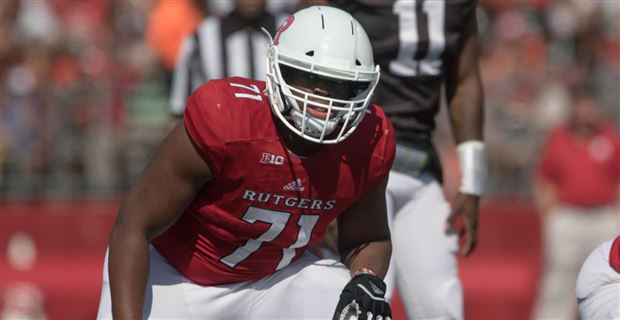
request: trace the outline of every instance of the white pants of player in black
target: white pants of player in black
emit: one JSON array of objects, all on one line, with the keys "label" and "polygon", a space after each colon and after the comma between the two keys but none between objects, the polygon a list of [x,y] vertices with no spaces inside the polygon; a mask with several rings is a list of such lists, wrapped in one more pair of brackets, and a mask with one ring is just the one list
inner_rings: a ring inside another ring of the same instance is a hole
[{"label": "white pants of player in black", "polygon": [[392,241],[392,259],[386,280],[390,294],[396,282],[409,319],[463,319],[463,295],[457,267],[458,239],[456,234],[446,232],[443,227],[450,212],[450,205],[445,199],[441,185],[431,175],[425,174],[414,177],[391,170],[387,190],[387,206],[390,217],[390,225]]},{"label": "white pants of player in black", "polygon": [[578,305],[580,319],[620,319],[620,273],[612,268],[609,261],[613,239],[602,244],[590,254],[584,263],[579,274],[576,286],[576,294]]},{"label": "white pants of player in black", "polygon": [[[154,319],[331,319],[339,299],[340,293],[350,279],[349,271],[344,265],[334,260],[319,260],[311,254],[307,253],[293,263],[269,276],[258,280],[232,284],[213,286],[201,286],[188,280],[166,261],[152,246],[150,252],[150,269],[146,293],[143,318]],[[97,319],[112,319],[107,257],[106,255],[104,270],[102,293]]]}]

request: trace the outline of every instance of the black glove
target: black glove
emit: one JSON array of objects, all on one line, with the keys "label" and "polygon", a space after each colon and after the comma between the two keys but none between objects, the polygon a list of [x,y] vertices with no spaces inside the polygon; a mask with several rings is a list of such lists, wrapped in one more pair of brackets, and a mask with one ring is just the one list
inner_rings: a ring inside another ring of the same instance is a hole
[{"label": "black glove", "polygon": [[369,273],[360,273],[352,278],[342,291],[339,302],[334,313],[333,320],[352,320],[356,319],[363,320],[387,320],[391,319],[391,309],[389,304],[384,297],[385,296],[386,284],[378,277]]}]

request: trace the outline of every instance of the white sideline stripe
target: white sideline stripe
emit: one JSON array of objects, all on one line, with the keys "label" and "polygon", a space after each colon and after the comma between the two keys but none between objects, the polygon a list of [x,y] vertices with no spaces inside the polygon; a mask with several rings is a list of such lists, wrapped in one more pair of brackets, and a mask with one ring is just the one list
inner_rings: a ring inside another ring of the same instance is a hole
[{"label": "white sideline stripe", "polygon": [[378,301],[382,301],[387,302],[385,298],[379,297],[378,297],[374,295],[366,288],[360,284],[357,284],[358,288],[359,287],[365,292],[374,300]]}]

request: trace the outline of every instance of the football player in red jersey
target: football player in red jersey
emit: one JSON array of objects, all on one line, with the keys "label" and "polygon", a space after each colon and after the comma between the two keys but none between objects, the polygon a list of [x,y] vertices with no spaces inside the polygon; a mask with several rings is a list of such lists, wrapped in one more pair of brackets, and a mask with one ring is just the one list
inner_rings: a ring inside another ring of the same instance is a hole
[{"label": "football player in red jersey", "polygon": [[620,319],[620,234],[613,239],[608,240],[592,251],[581,267],[576,284],[576,295],[580,319]]},{"label": "football player in red jersey", "polygon": [[[391,316],[382,279],[387,269],[391,250],[385,200],[387,177],[395,155],[395,140],[392,128],[381,108],[368,104],[379,78],[379,69],[373,62],[371,45],[363,28],[345,11],[328,7],[311,7],[295,13],[279,30],[269,47],[266,82],[236,77],[211,81],[201,87],[190,97],[182,121],[162,142],[124,202],[112,231],[106,263],[98,318],[265,319],[335,318],[386,319]],[[320,260],[305,251],[307,247],[320,242],[329,223],[338,220],[339,246],[342,261]]]}]

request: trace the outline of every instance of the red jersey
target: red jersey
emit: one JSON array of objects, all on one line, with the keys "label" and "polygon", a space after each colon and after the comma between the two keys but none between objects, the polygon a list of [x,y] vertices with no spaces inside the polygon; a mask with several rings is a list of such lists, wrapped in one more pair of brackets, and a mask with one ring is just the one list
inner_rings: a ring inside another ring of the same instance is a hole
[{"label": "red jersey", "polygon": [[382,110],[373,104],[354,133],[345,140],[337,144],[323,146],[311,157],[301,158],[290,153],[279,136],[268,99],[264,94],[265,82],[235,77],[211,81],[199,88],[190,98],[184,114],[185,126],[188,134],[203,156],[214,174],[214,179],[205,185],[195,197],[175,224],[152,242],[159,252],[188,279],[203,285],[212,285],[253,280],[266,276],[287,265],[301,255],[308,245],[320,242],[329,223],[353,203],[369,193],[388,175],[395,154],[395,141],[392,127]]},{"label": "red jersey", "polygon": [[611,124],[601,127],[593,137],[587,140],[582,140],[578,138],[565,126],[555,130],[551,135],[543,151],[543,155],[538,168],[538,178],[551,182],[557,189],[559,202],[582,207],[593,207],[607,205],[615,200],[620,182],[620,139]]},{"label": "red jersey", "polygon": [[612,268],[617,272],[620,273],[620,236],[617,236],[613,242],[610,250],[609,263]]}]

